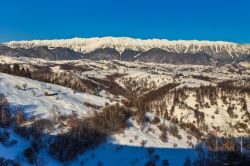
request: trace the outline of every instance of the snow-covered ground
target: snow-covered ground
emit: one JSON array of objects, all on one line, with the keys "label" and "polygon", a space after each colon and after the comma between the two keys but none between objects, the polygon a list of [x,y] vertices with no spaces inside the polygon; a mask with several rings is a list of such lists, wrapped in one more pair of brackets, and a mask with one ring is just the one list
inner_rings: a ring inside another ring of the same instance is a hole
[{"label": "snow-covered ground", "polygon": [[[59,112],[63,114],[71,114],[72,112],[76,112],[80,115],[84,114],[88,114],[94,110],[84,105],[85,102],[100,106],[104,106],[105,103],[110,101],[103,97],[96,96],[85,93],[81,93],[75,92],[71,89],[56,85],[37,81],[21,77],[9,75],[8,74],[0,73],[0,93],[4,94],[7,98],[10,104],[14,111],[20,109],[25,111],[29,115],[41,116],[42,118],[46,118],[51,117],[52,113],[51,108],[56,107]],[[55,94],[52,96],[45,96],[46,91],[49,94]],[[18,90],[17,86],[21,86],[22,90]],[[23,90],[24,85],[28,86]]]},{"label": "snow-covered ground", "polygon": [[[174,82],[181,84],[176,88],[180,89],[184,87],[194,88],[203,85],[211,85],[215,87],[217,83],[223,80],[244,80],[250,78],[250,70],[245,70],[240,74],[231,70],[232,66],[225,66],[217,67],[213,66],[191,65],[175,65],[131,62],[111,61],[74,60],[70,61],[47,61],[39,59],[23,58],[16,58],[0,56],[0,63],[7,64],[18,63],[25,66],[34,65],[49,66],[54,73],[65,72],[59,65],[66,64],[70,64],[74,66],[84,66],[89,70],[83,71],[66,71],[79,78],[86,79],[96,78],[106,80],[108,76],[117,74],[121,75],[114,81],[123,87],[130,86],[139,88],[146,87],[148,91],[159,88],[169,83]],[[138,124],[133,118],[129,118],[129,126],[121,133],[114,134],[105,142],[96,148],[88,151],[67,164],[68,165],[80,165],[81,162],[85,165],[96,165],[101,163],[104,165],[143,165],[153,157],[158,158],[156,165],[161,165],[164,160],[168,160],[171,165],[182,165],[188,155],[193,160],[196,156],[196,151],[190,146],[200,142],[187,131],[177,126],[182,139],[180,139],[168,133],[168,142],[163,142],[159,139],[161,132],[158,125],[147,123],[143,126]],[[113,101],[109,99],[117,99],[116,102],[120,102],[120,98],[109,93],[102,89],[100,96],[79,92],[74,92],[72,89],[53,84],[46,83],[26,78],[0,73],[0,93],[4,94],[7,98],[13,111],[18,110],[24,111],[27,116],[39,116],[43,118],[49,118],[53,115],[51,109],[56,107],[61,114],[70,114],[75,112],[79,115],[86,116],[95,111],[100,111],[84,103],[102,106]],[[217,134],[222,136],[226,131],[236,136],[247,135],[231,128],[230,126],[247,119],[244,115],[244,112],[239,105],[239,102],[232,100],[238,117],[232,119],[227,112],[227,108],[220,98],[217,101],[219,105],[211,105],[209,100],[206,97],[204,101],[210,104],[211,108],[200,108],[199,111],[205,114],[205,122],[208,126],[208,130],[213,130],[213,127],[219,127],[223,132]],[[11,147],[6,147],[0,144],[0,156],[19,161],[24,165],[29,165],[25,160],[22,154],[23,150],[29,146],[30,142],[17,135],[10,129],[7,130],[11,133],[11,140],[15,139],[19,142]],[[173,116],[184,122],[189,122],[196,125],[194,112],[180,106],[176,106]],[[53,165],[64,165],[51,157],[44,148],[39,155],[45,159],[48,166]],[[197,103],[194,92],[190,92],[184,102],[193,109]],[[162,99],[167,105],[169,111],[172,100],[171,96],[166,96]],[[165,120],[159,115],[160,123],[158,124],[172,125],[171,121]],[[250,95],[244,95],[248,110],[250,110]],[[194,75],[212,78],[211,80],[204,80],[193,77]],[[157,115],[153,112],[146,114],[151,120]],[[216,109],[220,110],[218,114],[214,114]],[[133,84],[125,84],[130,80]],[[46,97],[45,92],[52,95]],[[142,142],[146,143],[142,148]],[[19,91],[18,86],[23,89]],[[237,98],[237,94],[233,97]]]},{"label": "snow-covered ground", "polygon": [[[135,146],[127,144],[119,144],[111,139],[96,148],[88,151],[82,155],[78,156],[77,158],[70,162],[64,163],[59,162],[50,156],[46,150],[41,150],[38,157],[43,158],[44,163],[48,166],[64,166],[65,164],[69,166],[81,165],[81,164],[89,166],[95,166],[101,163],[103,166],[118,165],[124,166],[131,165],[137,165],[142,166],[152,159],[156,158],[156,164],[160,166],[165,161],[163,160],[168,160],[170,165],[178,166],[182,166],[186,158],[188,157],[192,160],[196,159],[197,153],[194,149],[186,148],[175,148],[157,147],[147,148],[139,146]],[[18,162],[23,166],[32,166],[25,159],[22,154],[24,149],[28,147],[30,143],[27,139],[22,138],[14,133],[11,133],[11,140],[17,140],[18,142],[17,144],[11,147],[6,147],[0,144],[0,156],[5,158],[14,160]]]},{"label": "snow-covered ground", "polygon": [[[102,144],[94,150],[90,150],[85,154],[81,155],[76,159],[68,164],[71,165],[77,165],[81,162],[83,162],[87,165],[95,165],[99,162],[101,162],[105,165],[144,165],[150,158],[148,147],[152,147],[154,150],[154,155],[159,156],[159,161],[156,162],[161,166],[162,160],[167,160],[175,165],[182,165],[187,155],[191,158],[195,157],[196,152],[186,143],[187,139],[185,136],[181,141],[170,135],[168,143],[164,143],[159,140],[160,131],[156,126],[152,126],[154,133],[146,131],[148,127],[143,129],[133,120],[131,120],[129,128],[125,129],[124,133],[113,135],[107,142]],[[73,111],[85,115],[94,110],[84,105],[84,101],[101,106],[105,104],[105,102],[109,102],[108,99],[84,93],[74,93],[71,89],[56,85],[50,84],[16,76],[0,73],[0,93],[5,94],[13,111],[22,109],[27,115],[41,116],[43,118],[50,118],[52,114],[51,110],[53,106],[57,107],[59,112],[63,114],[71,114]],[[6,147],[0,144],[0,156],[20,162],[23,165],[29,165],[22,155],[23,150],[29,146],[29,141],[17,135],[10,129],[8,129],[11,135],[10,140],[18,140],[17,144],[11,147]],[[63,164],[55,160],[48,154],[46,150],[42,150],[39,157],[43,157],[48,166],[63,165]],[[26,83],[27,85],[26,90],[17,90],[16,85],[23,87]],[[44,96],[45,91],[51,94],[54,93],[58,93],[58,95],[52,96]],[[141,147],[141,142],[146,140],[145,147]],[[181,131],[183,136],[188,135],[185,131]],[[178,146],[174,147],[174,143]]]}]

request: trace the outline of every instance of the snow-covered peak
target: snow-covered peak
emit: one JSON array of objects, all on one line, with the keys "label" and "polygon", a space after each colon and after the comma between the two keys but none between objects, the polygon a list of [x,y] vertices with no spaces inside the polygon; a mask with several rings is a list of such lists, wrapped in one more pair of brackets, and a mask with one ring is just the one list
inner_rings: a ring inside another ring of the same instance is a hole
[{"label": "snow-covered peak", "polygon": [[105,37],[101,38],[74,38],[70,39],[48,40],[43,40],[21,41],[12,41],[4,44],[12,48],[30,48],[40,46],[47,46],[52,48],[55,47],[63,47],[70,48],[78,52],[87,53],[100,48],[113,48],[122,53],[125,49],[129,49],[137,51],[146,51],[152,48],[160,48],[167,51],[171,52],[182,53],[191,53],[204,52],[210,55],[215,56],[226,56],[237,57],[243,55],[250,54],[250,45],[246,44],[240,44],[228,42],[218,41],[209,41],[187,40],[173,40],[173,41],[162,39],[150,39],[144,40],[125,37]]}]

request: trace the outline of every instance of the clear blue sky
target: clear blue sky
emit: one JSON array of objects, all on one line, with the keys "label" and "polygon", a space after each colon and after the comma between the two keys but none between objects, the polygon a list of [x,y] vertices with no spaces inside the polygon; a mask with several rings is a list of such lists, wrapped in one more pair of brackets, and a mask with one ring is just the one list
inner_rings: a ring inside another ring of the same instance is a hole
[{"label": "clear blue sky", "polygon": [[46,39],[81,37],[123,36],[139,38],[149,38],[178,39],[218,40],[232,41],[242,43],[250,43],[250,0],[2,0],[0,3],[0,42],[15,40]]}]

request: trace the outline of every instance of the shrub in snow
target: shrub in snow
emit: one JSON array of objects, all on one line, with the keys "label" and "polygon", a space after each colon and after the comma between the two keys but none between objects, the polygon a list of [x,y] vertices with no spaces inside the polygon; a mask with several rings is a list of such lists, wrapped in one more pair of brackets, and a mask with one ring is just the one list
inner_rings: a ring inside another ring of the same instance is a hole
[{"label": "shrub in snow", "polygon": [[169,166],[169,161],[167,160],[162,160],[162,166]]},{"label": "shrub in snow", "polygon": [[18,127],[23,123],[27,120],[26,119],[23,112],[21,110],[17,110],[15,113],[15,118],[14,116],[15,120],[15,124],[17,128]]},{"label": "shrub in snow", "polygon": [[9,141],[11,140],[5,140],[7,141],[3,142],[3,145],[6,147],[11,147],[17,144],[18,141],[17,140],[13,140]]},{"label": "shrub in snow", "polygon": [[23,90],[22,89],[20,85],[16,85],[15,88],[19,90]]},{"label": "shrub in snow", "polygon": [[235,109],[234,106],[230,106],[230,104],[227,109],[227,111],[230,117],[233,118],[234,117],[234,113],[233,110]]},{"label": "shrub in snow", "polygon": [[7,98],[2,94],[0,94],[0,126],[4,127],[8,127],[10,123],[10,115],[8,107],[8,104],[9,106]]},{"label": "shrub in snow", "polygon": [[216,110],[214,113],[215,114],[219,114],[219,109],[217,107]]},{"label": "shrub in snow", "polygon": [[179,139],[182,139],[182,137],[179,133],[179,130],[177,126],[173,124],[171,125],[166,129],[168,130],[170,134]]},{"label": "shrub in snow", "polygon": [[126,99],[122,99],[121,102],[125,107],[132,107],[133,105],[133,103],[129,100]]},{"label": "shrub in snow", "polygon": [[23,90],[26,90],[27,86],[27,83],[23,83],[25,84],[22,84]]},{"label": "shrub in snow", "polygon": [[84,102],[84,106],[85,105],[89,107],[96,109],[100,109],[101,107],[97,105],[87,102]]},{"label": "shrub in snow", "polygon": [[49,94],[46,90],[44,93],[45,96],[49,96]]},{"label": "shrub in snow", "polygon": [[2,131],[4,132],[0,132],[0,142],[3,143],[8,141],[9,139],[9,133],[6,131]]},{"label": "shrub in snow", "polygon": [[17,140],[9,140],[9,136],[10,137],[8,132],[6,131],[2,131],[4,132],[0,132],[0,143],[1,143],[6,147],[10,147],[16,144],[17,144]]},{"label": "shrub in snow", "polygon": [[142,140],[141,143],[141,147],[144,147],[146,145],[147,141],[146,140]]},{"label": "shrub in snow", "polygon": [[41,148],[41,143],[39,139],[33,139],[33,141],[30,147],[26,148],[23,153],[23,154],[28,162],[32,164],[38,165],[39,166],[43,166],[45,163],[44,159],[39,157],[38,154]]},{"label": "shrub in snow", "polygon": [[23,153],[28,162],[32,164],[35,164],[38,156],[37,155],[37,151],[36,153],[35,148],[31,147],[27,148],[26,148]]},{"label": "shrub in snow", "polygon": [[102,166],[103,165],[101,161],[98,161],[97,166]]},{"label": "shrub in snow", "polygon": [[147,166],[155,166],[156,165],[154,161],[149,161],[144,165]]},{"label": "shrub in snow", "polygon": [[152,124],[158,124],[160,122],[160,118],[156,116],[155,116],[153,120],[152,119]]},{"label": "shrub in snow", "polygon": [[30,137],[31,133],[30,129],[25,126],[15,126],[15,130],[14,128],[15,133],[16,133],[21,136],[28,139]]},{"label": "shrub in snow", "polygon": [[94,114],[94,116],[85,118],[83,119],[79,119],[75,116],[70,116],[67,121],[68,125],[70,129],[67,133],[56,135],[50,144],[49,150],[52,155],[61,161],[65,161],[72,160],[76,155],[84,152],[88,149],[96,146],[111,134],[113,133],[122,131],[123,129],[127,127],[127,120],[131,115],[130,111],[118,105],[108,105],[100,112]]},{"label": "shrub in snow", "polygon": [[41,138],[39,137],[43,136],[44,132],[48,132],[52,131],[53,127],[53,122],[51,120],[47,119],[38,119],[34,121],[31,126],[30,129],[32,136],[36,138]]},{"label": "shrub in snow", "polygon": [[204,121],[205,115],[202,111],[201,113],[198,109],[195,109],[194,112],[195,117],[197,120],[197,124],[199,125],[203,123]]},{"label": "shrub in snow", "polygon": [[189,157],[188,156],[185,160],[184,164],[182,165],[185,166],[192,166],[192,165],[191,161]]},{"label": "shrub in snow", "polygon": [[167,130],[162,130],[162,132],[160,136],[159,137],[161,141],[165,143],[169,141],[168,140]]},{"label": "shrub in snow", "polygon": [[0,157],[0,165],[3,166],[20,166],[20,164],[15,161],[3,158],[4,157]]},{"label": "shrub in snow", "polygon": [[180,125],[181,128],[184,129],[188,129],[193,136],[197,139],[199,139],[197,140],[201,139],[204,134],[200,131],[200,129],[196,127],[193,123],[187,123],[181,122]]}]

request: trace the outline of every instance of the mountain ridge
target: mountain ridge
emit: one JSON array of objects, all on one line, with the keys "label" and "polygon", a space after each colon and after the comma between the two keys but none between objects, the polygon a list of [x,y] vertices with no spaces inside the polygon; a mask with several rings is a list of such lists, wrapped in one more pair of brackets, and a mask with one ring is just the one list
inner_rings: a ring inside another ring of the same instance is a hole
[{"label": "mountain ridge", "polygon": [[233,57],[237,57],[250,54],[250,44],[240,44],[231,42],[217,41],[210,41],[206,40],[202,41],[198,40],[177,40],[155,39],[137,39],[125,37],[105,37],[99,38],[77,38],[67,39],[45,40],[18,41],[14,41],[3,43],[3,45],[13,48],[31,48],[41,46],[47,46],[52,49],[58,47],[62,47],[69,48],[77,52],[88,53],[101,48],[112,48],[117,50],[121,55],[125,50],[129,50],[145,52],[153,48],[159,48],[169,52],[178,53],[194,53],[203,52],[209,55],[217,57],[222,56]]}]

